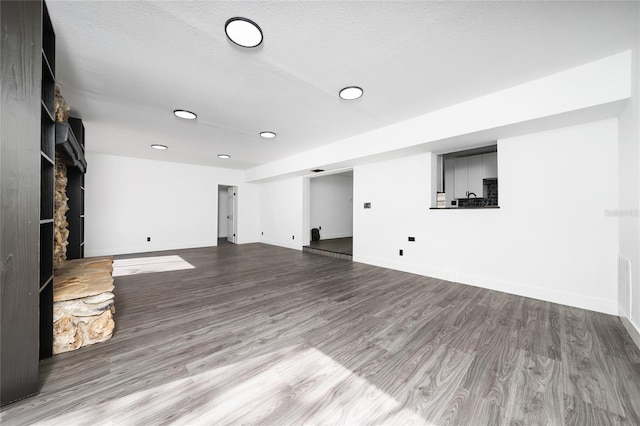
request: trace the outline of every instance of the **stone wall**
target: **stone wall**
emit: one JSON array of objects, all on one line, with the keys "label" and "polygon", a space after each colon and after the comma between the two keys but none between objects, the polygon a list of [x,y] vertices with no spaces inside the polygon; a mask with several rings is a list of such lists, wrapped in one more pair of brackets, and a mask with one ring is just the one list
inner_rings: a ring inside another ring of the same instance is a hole
[{"label": "stone wall", "polygon": [[67,166],[57,159],[55,160],[55,182],[54,197],[55,201],[54,220],[54,268],[59,268],[65,263],[69,235],[68,224],[66,217],[66,213],[69,209],[68,204],[68,198],[66,194],[67,178]]}]

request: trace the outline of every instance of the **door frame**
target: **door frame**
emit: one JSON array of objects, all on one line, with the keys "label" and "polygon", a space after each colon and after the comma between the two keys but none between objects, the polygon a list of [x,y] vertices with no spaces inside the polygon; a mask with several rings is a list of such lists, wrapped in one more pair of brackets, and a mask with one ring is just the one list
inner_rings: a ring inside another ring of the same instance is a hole
[{"label": "door frame", "polygon": [[[303,213],[302,224],[303,228],[301,234],[303,236],[301,245],[306,246],[310,245],[311,239],[311,222],[310,218],[311,212],[311,189],[310,191],[311,183],[311,179],[329,176],[335,174],[339,174],[350,171],[354,173],[354,180],[355,178],[355,174],[353,166],[341,169],[333,170],[326,172],[315,173],[312,175],[303,176]],[[355,228],[355,205],[354,205],[352,223]],[[355,195],[355,191],[354,191],[352,203],[354,203]],[[355,238],[355,233],[353,233],[353,238]]]},{"label": "door frame", "polygon": [[[220,189],[226,189],[228,194],[230,190],[233,191],[233,197],[230,203],[227,196],[227,241],[237,245],[238,237],[238,186],[232,185],[218,184],[218,194],[220,191]],[[220,220],[219,216],[220,212],[220,208],[219,207],[216,216],[218,220],[218,225]],[[229,234],[229,218],[232,222],[231,227],[232,232]]]}]

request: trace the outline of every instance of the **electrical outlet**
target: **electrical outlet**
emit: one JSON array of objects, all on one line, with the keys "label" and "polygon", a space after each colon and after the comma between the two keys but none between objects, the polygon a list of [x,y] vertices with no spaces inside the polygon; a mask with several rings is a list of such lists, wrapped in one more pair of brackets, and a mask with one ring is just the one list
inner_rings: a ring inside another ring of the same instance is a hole
[{"label": "electrical outlet", "polygon": [[371,207],[371,203],[369,202],[365,202],[364,204],[364,208],[366,209],[370,209]]},{"label": "electrical outlet", "polygon": [[402,256],[403,256],[403,249],[400,249],[399,251],[399,255]]},{"label": "electrical outlet", "polygon": [[151,241],[151,237],[147,237],[147,242],[150,242]]},{"label": "electrical outlet", "polygon": [[264,235],[264,232],[261,232],[261,235]]},{"label": "electrical outlet", "polygon": [[320,226],[319,225],[318,230],[321,230],[323,228]]},{"label": "electrical outlet", "polygon": [[415,237],[408,237],[408,241],[411,242],[415,242]]},{"label": "electrical outlet", "polygon": [[296,239],[295,238],[295,235],[292,235],[292,240]]}]

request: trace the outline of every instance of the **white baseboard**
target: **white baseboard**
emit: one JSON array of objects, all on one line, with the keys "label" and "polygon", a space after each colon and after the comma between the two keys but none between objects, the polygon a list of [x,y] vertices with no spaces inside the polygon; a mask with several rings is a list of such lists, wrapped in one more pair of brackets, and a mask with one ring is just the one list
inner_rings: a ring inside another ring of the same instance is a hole
[{"label": "white baseboard", "polygon": [[340,234],[331,234],[323,235],[321,231],[321,240],[333,239],[342,238],[346,238],[351,237],[354,235],[352,233]]},{"label": "white baseboard", "polygon": [[302,244],[298,243],[291,243],[272,240],[264,239],[263,239],[259,241],[259,242],[270,245],[287,248],[302,251]]},{"label": "white baseboard", "polygon": [[129,254],[144,253],[162,251],[177,250],[195,248],[212,247],[217,246],[217,240],[212,240],[210,241],[206,241],[186,243],[170,244],[164,244],[148,243],[147,245],[126,247],[106,248],[99,248],[95,249],[85,248],[85,257],[108,256],[124,254]]},{"label": "white baseboard", "polygon": [[620,318],[625,328],[634,342],[639,349],[640,347],[640,330],[638,330],[635,326],[628,318],[624,317],[621,316]]},{"label": "white baseboard", "polygon": [[354,253],[354,261],[416,274],[474,286],[508,293],[594,311],[612,315],[618,315],[618,309],[617,302],[570,293],[560,291],[552,289],[533,286],[526,284],[508,281],[497,280],[486,277],[460,273],[456,271],[435,269],[413,264],[408,264],[363,256],[359,256]]}]

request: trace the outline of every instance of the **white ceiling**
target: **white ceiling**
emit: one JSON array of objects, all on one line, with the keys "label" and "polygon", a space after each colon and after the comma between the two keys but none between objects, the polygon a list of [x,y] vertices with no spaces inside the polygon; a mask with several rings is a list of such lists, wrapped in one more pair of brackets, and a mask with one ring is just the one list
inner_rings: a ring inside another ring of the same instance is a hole
[{"label": "white ceiling", "polygon": [[[571,2],[287,1],[47,1],[57,38],[56,76],[74,115],[85,119],[88,151],[146,158],[245,169],[261,164],[576,66],[629,48],[638,37],[639,2]],[[235,15],[252,19],[261,26],[265,41],[256,49],[244,49],[227,40],[224,31],[225,22]],[[339,88],[358,84],[366,92],[360,100],[345,101],[338,98]],[[171,112],[178,107],[197,112],[198,120],[191,122],[175,118]],[[257,135],[262,130],[276,131],[277,139],[265,140]],[[150,149],[152,142],[168,145],[170,150],[161,152]],[[231,160],[218,160],[218,153],[231,154]]]}]

